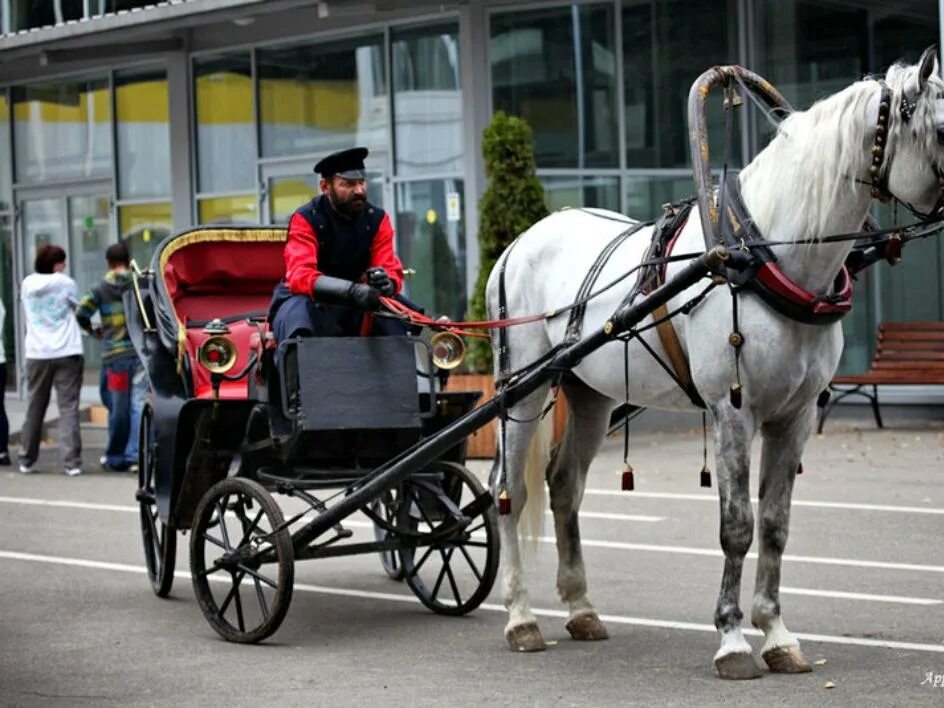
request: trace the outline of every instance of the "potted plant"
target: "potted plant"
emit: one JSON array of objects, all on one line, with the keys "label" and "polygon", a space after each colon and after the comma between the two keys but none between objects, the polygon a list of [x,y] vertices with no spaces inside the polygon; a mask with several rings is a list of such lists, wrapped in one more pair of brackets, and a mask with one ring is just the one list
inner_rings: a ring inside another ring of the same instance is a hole
[{"label": "potted plant", "polygon": [[[495,264],[506,248],[524,231],[547,214],[543,187],[536,176],[532,130],[525,120],[500,111],[495,113],[483,134],[483,149],[487,186],[479,204],[480,220],[478,237],[480,261],[478,275],[467,319],[472,320],[487,320],[485,304],[486,283]],[[494,387],[491,346],[488,340],[475,338],[469,341],[464,373],[450,376],[448,389],[482,391],[484,401],[494,395]],[[483,427],[469,438],[468,457],[494,457],[496,446],[496,425]],[[566,416],[566,407],[560,404],[555,412],[555,438],[559,433]]]}]

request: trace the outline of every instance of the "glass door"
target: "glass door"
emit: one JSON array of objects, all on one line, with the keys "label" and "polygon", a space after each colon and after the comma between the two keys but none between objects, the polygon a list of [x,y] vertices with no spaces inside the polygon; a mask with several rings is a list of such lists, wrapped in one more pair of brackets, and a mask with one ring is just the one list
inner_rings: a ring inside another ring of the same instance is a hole
[{"label": "glass door", "polygon": [[[35,271],[34,262],[37,248],[46,244],[58,245],[65,249],[67,256],[67,273],[76,281],[80,297],[106,273],[105,250],[115,239],[110,185],[102,184],[75,191],[58,189],[21,190],[17,195],[19,210],[19,233],[21,278]],[[85,379],[86,384],[97,384],[101,359],[101,344],[87,337],[82,337],[86,368]],[[22,330],[18,335],[19,340],[22,336]]]}]

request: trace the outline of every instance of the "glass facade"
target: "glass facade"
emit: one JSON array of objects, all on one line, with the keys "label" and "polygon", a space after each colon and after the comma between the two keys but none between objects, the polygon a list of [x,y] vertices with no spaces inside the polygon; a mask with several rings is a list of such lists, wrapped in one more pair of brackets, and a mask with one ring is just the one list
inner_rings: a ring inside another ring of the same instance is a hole
[{"label": "glass facade", "polygon": [[[626,154],[626,166],[630,168],[684,168],[690,165],[688,141],[687,108],[688,91],[695,78],[712,65],[738,63],[737,40],[737,2],[733,0],[703,0],[695,4],[682,0],[663,0],[659,2],[624,2],[621,16]],[[719,149],[711,151],[713,158],[720,158],[723,135],[723,118],[716,102],[711,102],[708,122],[713,148],[716,142]],[[732,159],[740,160],[740,143],[736,133],[732,144]]]},{"label": "glass facade", "polygon": [[420,304],[434,317],[445,315],[453,319],[462,319],[467,307],[465,281],[465,236],[461,214],[463,187],[462,180],[430,180],[409,182],[398,185],[396,200],[396,215],[397,249],[404,266],[416,271],[407,282],[407,296]]},{"label": "glass facade", "polygon": [[535,155],[539,167],[618,167],[617,60],[615,48],[615,7],[611,2],[592,5],[576,5],[493,15],[491,22],[490,57],[493,108],[526,119],[534,131]]},{"label": "glass facade", "polygon": [[261,48],[255,53],[258,73],[260,149],[262,157],[296,157],[300,155],[320,156],[355,145],[362,145],[370,150],[372,164],[383,164],[388,148],[388,125],[389,119],[383,35],[379,35],[329,43],[310,43],[279,47]]},{"label": "glass facade", "polygon": [[149,265],[154,252],[161,241],[173,232],[172,204],[168,202],[158,202],[154,203],[128,204],[118,207],[118,220],[120,237],[128,246],[132,258],[142,270]]},{"label": "glass facade", "polygon": [[[127,61],[134,68],[104,64],[97,72],[0,86],[0,139],[13,155],[0,148],[0,240],[13,237],[28,272],[36,243],[55,240],[70,249],[70,268],[118,237],[127,240],[138,263],[145,264],[162,237],[192,224],[175,222],[191,212],[203,223],[282,223],[319,189],[311,166],[325,154],[357,144],[369,147],[369,199],[391,212],[401,259],[417,273],[406,286],[411,296],[437,314],[463,317],[468,283],[467,243],[475,238],[466,222],[483,187],[475,172],[480,147],[468,128],[483,121],[481,106],[525,117],[534,131],[537,166],[549,209],[571,206],[604,207],[644,219],[659,217],[661,205],[693,194],[687,131],[687,93],[693,80],[712,64],[749,64],[800,108],[897,59],[912,61],[941,35],[935,3],[881,3],[877,0],[704,0],[590,0],[524,4],[471,0],[472,13],[483,11],[483,31],[464,37],[466,11],[442,12],[436,19],[342,27],[333,35],[300,37],[288,18],[250,25],[261,30],[257,42],[242,28],[239,48],[222,46],[219,36],[189,58],[189,76],[182,77],[178,63]],[[944,319],[944,249],[937,240],[911,244],[898,268],[879,265],[858,278],[853,313],[844,320],[847,342],[842,371],[862,371],[869,362],[876,324],[881,320]],[[49,3],[0,0],[0,24],[12,29],[56,19],[56,12],[95,16],[127,5],[106,0]],[[771,130],[748,105],[731,123],[730,165],[736,169],[763,147]],[[719,100],[713,101],[708,119],[713,167],[721,168],[724,122]],[[172,162],[187,153],[170,136],[191,136],[191,165]],[[192,101],[193,112],[185,126],[176,107],[181,99]],[[488,74],[463,87],[471,66],[483,66]],[[174,189],[189,170],[194,180],[190,190]],[[876,210],[884,226],[894,222],[889,210]],[[208,39],[195,24],[194,47]],[[0,264],[0,285],[12,281]],[[173,87],[190,84],[190,96]],[[15,222],[13,202],[23,206]]]},{"label": "glass facade", "polygon": [[169,106],[166,72],[161,66],[149,68],[115,72],[114,89],[116,110],[118,193],[120,199],[167,198],[171,193],[170,168]]},{"label": "glass facade", "polygon": [[248,51],[198,59],[193,62],[197,163],[197,188],[199,193],[213,196],[252,190],[256,187],[255,173],[256,157],[251,60]]},{"label": "glass facade", "polygon": [[396,160],[396,175],[461,174],[463,170],[462,105],[457,24],[438,27],[424,27],[394,32],[392,40]]},{"label": "glass facade", "polygon": [[16,182],[21,183],[42,183],[93,178],[110,178],[112,173],[111,100],[107,77],[13,88],[12,95],[15,140],[14,145]]},{"label": "glass facade", "polygon": [[548,209],[552,211],[568,206],[583,206],[609,209],[615,211],[621,211],[619,178],[615,176],[611,177],[569,176],[564,177],[546,176],[541,179],[545,192],[545,201]]}]

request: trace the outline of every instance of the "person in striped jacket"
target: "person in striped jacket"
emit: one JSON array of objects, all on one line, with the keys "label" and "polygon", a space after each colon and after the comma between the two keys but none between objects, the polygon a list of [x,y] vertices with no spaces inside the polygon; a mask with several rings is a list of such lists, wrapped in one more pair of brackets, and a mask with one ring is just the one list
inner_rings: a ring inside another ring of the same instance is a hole
[{"label": "person in striped jacket", "polygon": [[[105,254],[108,271],[102,280],[95,284],[81,300],[75,314],[81,328],[102,341],[102,369],[100,379],[101,400],[108,410],[108,444],[104,455],[99,461],[106,471],[137,471],[138,426],[146,388],[144,373],[127,331],[122,295],[131,286],[130,257],[126,244],[119,242],[109,247]],[[100,313],[101,326],[93,326],[92,317],[96,312]]]}]

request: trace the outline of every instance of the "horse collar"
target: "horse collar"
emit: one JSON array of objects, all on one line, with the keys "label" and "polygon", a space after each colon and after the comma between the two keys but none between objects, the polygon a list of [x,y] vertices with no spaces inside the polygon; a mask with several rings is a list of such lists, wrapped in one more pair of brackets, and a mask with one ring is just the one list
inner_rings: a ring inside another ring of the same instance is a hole
[{"label": "horse collar", "polygon": [[724,245],[731,249],[748,250],[752,257],[751,264],[744,270],[729,269],[727,277],[732,286],[746,288],[754,292],[776,311],[788,318],[806,324],[826,325],[834,323],[852,309],[852,280],[847,267],[843,266],[834,283],[831,294],[818,295],[807,290],[788,277],[776,263],[776,256],[769,247],[763,244],[764,240],[741,197],[739,179],[737,173],[730,173],[725,183],[727,218],[721,218],[721,235]]}]

